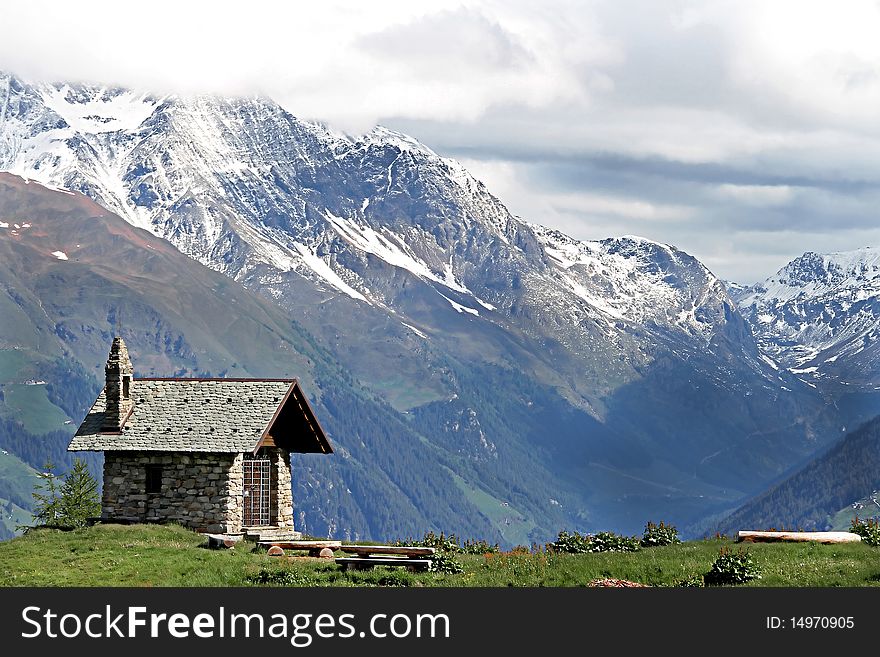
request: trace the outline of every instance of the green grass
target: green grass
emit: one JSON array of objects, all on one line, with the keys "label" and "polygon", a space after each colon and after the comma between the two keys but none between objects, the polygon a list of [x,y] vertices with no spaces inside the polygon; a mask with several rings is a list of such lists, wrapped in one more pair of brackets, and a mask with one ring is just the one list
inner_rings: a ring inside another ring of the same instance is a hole
[{"label": "green grass", "polygon": [[22,507],[7,499],[0,497],[0,526],[4,531],[0,531],[0,536],[5,535],[10,536],[16,533],[18,527],[28,525],[33,522],[33,517],[30,511]]},{"label": "green grass", "polygon": [[4,417],[22,422],[25,429],[31,433],[38,435],[65,428],[69,428],[72,434],[76,427],[63,424],[68,419],[65,413],[48,399],[45,385],[6,384],[3,388],[6,402],[0,404],[0,411]]},{"label": "green grass", "polygon": [[8,538],[16,533],[16,528],[30,524],[33,520],[32,515],[28,509],[32,500],[32,493],[38,480],[36,471],[12,454],[4,453],[6,450],[0,450],[0,538]]},{"label": "green grass", "polygon": [[[413,573],[383,568],[366,571],[341,572],[331,561],[305,558],[272,558],[246,544],[227,551],[203,549],[204,537],[176,526],[133,526],[99,525],[75,531],[39,530],[0,544],[0,586],[246,586],[258,581],[298,586],[450,586],[454,587],[561,586],[583,586],[595,579],[607,577],[631,580],[655,586],[670,586],[708,571],[722,546],[731,547],[729,539],[714,539],[646,549],[634,553],[552,554],[546,552],[456,556],[465,568],[462,574]],[[761,568],[762,578],[744,586],[829,587],[880,586],[880,549],[861,545],[776,544],[756,544],[748,548]]]},{"label": "green grass", "polygon": [[852,525],[852,521],[856,518],[863,519],[880,516],[880,509],[874,501],[877,496],[873,495],[858,500],[857,504],[860,508],[853,508],[853,505],[849,505],[829,517],[829,523],[834,531],[848,531]]},{"label": "green grass", "polygon": [[0,382],[14,382],[28,378],[32,378],[36,372],[36,368],[34,364],[35,357],[34,353],[28,350],[20,349],[0,349]]},{"label": "green grass", "polygon": [[535,523],[528,520],[523,514],[481,489],[471,486],[461,477],[448,468],[447,469],[455,484],[468,500],[478,508],[492,523],[506,541],[512,544],[530,544],[529,532],[535,527]]},{"label": "green grass", "polygon": [[30,501],[34,487],[39,481],[36,470],[29,466],[16,456],[0,449],[0,497],[15,498],[20,503]]}]

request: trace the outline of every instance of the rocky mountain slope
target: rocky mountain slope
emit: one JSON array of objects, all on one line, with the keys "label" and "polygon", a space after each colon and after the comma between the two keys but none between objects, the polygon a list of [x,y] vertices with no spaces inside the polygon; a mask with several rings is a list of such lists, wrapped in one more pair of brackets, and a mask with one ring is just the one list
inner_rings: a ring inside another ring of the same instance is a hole
[{"label": "rocky mountain slope", "polygon": [[[455,462],[401,421],[397,414],[354,384],[350,376],[305,330],[273,304],[185,256],[166,241],[129,224],[79,193],[55,191],[7,174],[0,174],[0,387],[0,448],[21,457],[31,468],[41,468],[48,458],[65,470],[67,441],[97,394],[110,339],[119,330],[130,344],[137,375],[299,376],[337,450],[332,457],[297,456],[295,491],[301,529],[354,537],[401,535],[416,528],[455,525],[467,533],[499,536],[488,519],[458,491],[448,468]],[[7,468],[0,480],[0,497],[21,506],[29,501],[28,490],[22,493],[21,480],[34,478],[24,462],[4,458]],[[418,463],[448,462],[447,468],[418,468]],[[396,499],[394,513],[388,513],[388,496]]]},{"label": "rocky mountain slope", "polygon": [[752,492],[821,445],[837,419],[828,416],[815,389],[762,356],[748,326],[724,286],[697,259],[669,246],[630,236],[584,243],[515,217],[457,162],[440,156],[412,138],[379,127],[360,138],[337,134],[318,124],[300,121],[267,98],[185,98],[82,85],[32,85],[8,75],[0,76],[0,169],[84,194],[130,222],[164,238],[193,259],[232,278],[285,311],[364,387],[384,399],[399,420],[457,460],[436,464],[507,540],[524,542],[553,530],[546,521],[637,530],[650,516],[694,524]]},{"label": "rocky mountain slope", "polygon": [[849,409],[854,421],[865,421],[880,413],[877,391],[880,378],[880,347],[877,340],[880,335],[880,251],[869,247],[853,251],[827,254],[807,253],[789,263],[764,282],[736,292],[737,304],[752,327],[765,358],[821,390],[829,400]]}]

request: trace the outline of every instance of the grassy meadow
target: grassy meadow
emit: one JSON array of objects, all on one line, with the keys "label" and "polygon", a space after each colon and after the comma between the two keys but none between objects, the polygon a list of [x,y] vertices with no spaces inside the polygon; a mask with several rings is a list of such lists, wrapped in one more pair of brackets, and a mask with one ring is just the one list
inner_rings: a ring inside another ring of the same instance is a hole
[{"label": "grassy meadow", "polygon": [[[454,556],[464,570],[459,574],[422,573],[379,567],[371,571],[342,571],[330,560],[294,556],[270,557],[246,543],[229,550],[205,549],[205,537],[180,527],[145,525],[98,525],[71,531],[41,529],[0,544],[0,586],[200,586],[213,587],[267,585],[302,586],[373,586],[526,587],[585,586],[595,579],[616,578],[656,586],[676,586],[708,571],[723,546],[736,552],[741,547],[724,538],[686,542],[681,544],[647,548],[631,553],[558,554],[541,550]],[[760,569],[761,578],[742,585],[776,587],[849,587],[880,586],[880,549],[863,544],[832,545],[775,543],[750,545],[747,549]]]}]

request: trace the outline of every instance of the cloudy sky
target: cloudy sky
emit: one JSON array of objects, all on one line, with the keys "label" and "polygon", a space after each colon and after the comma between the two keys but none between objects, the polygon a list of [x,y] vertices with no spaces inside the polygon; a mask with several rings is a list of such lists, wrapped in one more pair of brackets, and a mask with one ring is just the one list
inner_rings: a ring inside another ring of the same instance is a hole
[{"label": "cloudy sky", "polygon": [[836,3],[805,0],[669,0],[413,2],[390,1],[301,3],[254,0],[247,2],[29,2],[3,6],[0,68],[31,79],[100,81],[166,92],[270,95],[300,118],[319,119],[342,131],[360,133],[378,123],[412,134],[438,152],[461,160],[516,214],[587,240],[633,233],[675,245],[701,258],[719,277],[754,283],[807,249],[822,252],[880,245],[880,3],[858,0]]}]

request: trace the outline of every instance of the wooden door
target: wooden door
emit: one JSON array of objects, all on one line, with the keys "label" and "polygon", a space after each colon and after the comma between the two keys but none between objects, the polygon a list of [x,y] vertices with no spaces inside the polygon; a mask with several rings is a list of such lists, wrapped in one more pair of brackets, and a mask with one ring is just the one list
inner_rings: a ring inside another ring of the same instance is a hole
[{"label": "wooden door", "polygon": [[244,486],[243,505],[243,526],[265,526],[270,524],[271,482],[270,460],[266,457],[254,457],[246,456],[243,462],[243,482]]}]

